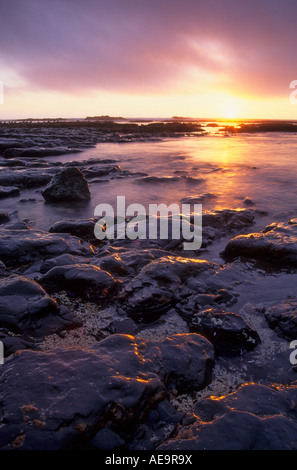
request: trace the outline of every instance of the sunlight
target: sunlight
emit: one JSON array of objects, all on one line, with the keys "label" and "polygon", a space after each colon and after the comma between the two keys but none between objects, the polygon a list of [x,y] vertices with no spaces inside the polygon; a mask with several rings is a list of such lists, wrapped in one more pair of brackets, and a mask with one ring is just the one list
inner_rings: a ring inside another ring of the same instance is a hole
[{"label": "sunlight", "polygon": [[236,112],[232,109],[228,110],[226,110],[225,114],[225,118],[228,119],[234,119],[236,116]]}]

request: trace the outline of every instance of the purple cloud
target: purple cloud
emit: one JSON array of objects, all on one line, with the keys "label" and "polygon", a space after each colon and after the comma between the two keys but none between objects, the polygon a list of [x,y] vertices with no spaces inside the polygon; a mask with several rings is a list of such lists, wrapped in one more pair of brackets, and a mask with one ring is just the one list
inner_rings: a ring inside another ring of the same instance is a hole
[{"label": "purple cloud", "polygon": [[217,78],[216,84],[230,91],[252,93],[264,95],[280,95],[287,93],[290,81],[296,78],[295,59],[297,4],[294,0],[250,0],[246,2],[231,0],[182,0],[124,0],[53,0],[49,1],[27,0],[11,0],[1,6],[1,24],[0,35],[2,64],[13,69],[28,82],[30,88],[52,89],[69,92],[99,90],[130,92],[161,92],[173,90],[182,81],[186,87],[190,70],[197,70]]}]

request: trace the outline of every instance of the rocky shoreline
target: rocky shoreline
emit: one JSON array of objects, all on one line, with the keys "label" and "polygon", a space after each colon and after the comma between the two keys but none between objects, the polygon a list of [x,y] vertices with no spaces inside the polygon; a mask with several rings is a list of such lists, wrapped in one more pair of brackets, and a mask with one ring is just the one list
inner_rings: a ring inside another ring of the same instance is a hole
[{"label": "rocky shoreline", "polygon": [[[297,298],[292,295],[277,302],[255,302],[251,300],[238,307],[239,297],[257,284],[275,282],[282,276],[296,277],[297,225],[294,217],[286,222],[274,220],[261,231],[252,230],[263,214],[247,202],[247,208],[239,210],[224,209],[203,212],[203,245],[198,251],[182,251],[183,240],[97,240],[94,236],[95,218],[66,219],[57,221],[47,230],[36,229],[30,220],[22,220],[16,212],[0,211],[0,340],[4,343],[5,361],[0,367],[0,449],[96,449],[100,450],[265,449],[296,449],[297,421],[296,406],[297,400],[296,367],[289,362],[289,341],[297,338]],[[84,127],[66,141],[51,129],[39,137],[26,136],[23,147],[16,146],[17,136],[1,137],[0,197],[22,196],[24,188],[35,187],[48,204],[67,202],[67,181],[70,193],[90,198],[89,183],[112,178],[145,178],[149,176],[124,170],[112,159],[94,159],[61,163],[43,159],[69,149],[79,151],[98,140]],[[224,245],[220,260],[208,260],[208,249],[219,242]],[[200,193],[201,201],[214,195]]]}]

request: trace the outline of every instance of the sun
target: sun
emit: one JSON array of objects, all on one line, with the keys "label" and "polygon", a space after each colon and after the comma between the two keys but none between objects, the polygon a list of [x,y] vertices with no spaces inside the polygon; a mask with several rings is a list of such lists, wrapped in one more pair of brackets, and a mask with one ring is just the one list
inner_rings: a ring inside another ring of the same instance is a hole
[{"label": "sun", "polygon": [[229,109],[225,111],[224,116],[225,119],[234,119],[236,116],[236,111],[233,109]]}]

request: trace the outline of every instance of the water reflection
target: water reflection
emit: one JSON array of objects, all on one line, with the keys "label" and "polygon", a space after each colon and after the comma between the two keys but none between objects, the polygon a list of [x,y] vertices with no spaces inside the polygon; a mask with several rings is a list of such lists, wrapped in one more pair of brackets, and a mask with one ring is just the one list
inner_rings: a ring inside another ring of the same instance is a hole
[{"label": "water reflection", "polygon": [[[65,218],[93,217],[95,205],[102,203],[115,204],[117,195],[126,196],[127,204],[140,203],[146,207],[151,203],[178,203],[185,197],[211,193],[216,197],[203,199],[204,210],[214,209],[247,207],[243,200],[247,197],[254,201],[256,209],[268,211],[271,215],[283,212],[290,214],[297,213],[296,195],[296,153],[297,135],[271,134],[235,135],[229,138],[219,135],[164,140],[156,142],[137,142],[121,144],[102,143],[79,154],[51,157],[51,161],[63,162],[93,158],[110,158],[118,160],[117,164],[132,173],[140,172],[154,178],[144,184],[139,176],[133,175],[110,179],[101,183],[99,177],[95,183],[90,182],[92,197],[91,202],[83,207],[77,204],[57,205],[44,204],[39,189],[22,191],[21,198],[34,198],[36,202],[18,203],[19,198],[10,198],[3,200],[1,205],[3,209],[11,210],[18,209],[20,217],[36,221],[36,227],[48,229],[55,221]],[[168,176],[169,180],[161,179]]]}]

